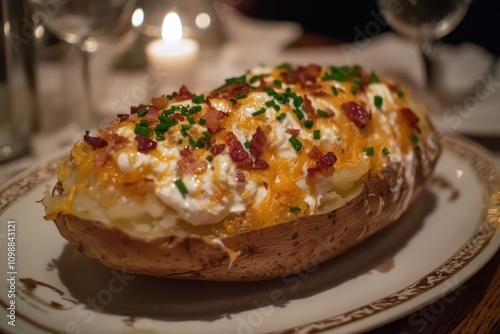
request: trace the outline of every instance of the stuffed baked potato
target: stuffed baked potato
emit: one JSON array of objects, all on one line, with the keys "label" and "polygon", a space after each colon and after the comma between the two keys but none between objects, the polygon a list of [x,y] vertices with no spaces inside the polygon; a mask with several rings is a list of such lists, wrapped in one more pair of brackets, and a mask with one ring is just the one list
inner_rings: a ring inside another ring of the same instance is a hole
[{"label": "stuffed baked potato", "polygon": [[128,272],[162,277],[226,281],[246,281],[267,279],[297,272],[332,258],[395,221],[421,192],[439,156],[440,145],[422,108],[410,100],[407,91],[391,80],[366,72],[359,66],[323,67],[313,64],[304,67],[284,64],[273,68],[257,67],[238,77],[227,79],[222,86],[208,93],[196,95],[184,86],[177,92],[152,99],[150,104],[132,107],[130,114],[119,114],[116,120],[94,134],[88,132],[73,147],[70,158],[60,166],[57,184],[43,197],[47,220],[53,220],[62,236],[86,255],[107,266]]}]

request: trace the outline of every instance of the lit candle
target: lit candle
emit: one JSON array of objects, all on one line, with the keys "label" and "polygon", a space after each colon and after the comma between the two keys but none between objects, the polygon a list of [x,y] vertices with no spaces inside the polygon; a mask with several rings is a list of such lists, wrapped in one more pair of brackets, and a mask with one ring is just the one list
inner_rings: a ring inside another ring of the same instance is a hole
[{"label": "lit candle", "polygon": [[151,42],[146,46],[146,54],[149,64],[156,70],[168,72],[170,77],[169,81],[179,87],[183,84],[187,85],[191,82],[187,82],[191,76],[199,50],[199,45],[195,40],[187,38],[183,38],[182,25],[179,15],[174,12],[169,12],[166,16],[163,22],[162,29],[162,39],[158,39]]}]

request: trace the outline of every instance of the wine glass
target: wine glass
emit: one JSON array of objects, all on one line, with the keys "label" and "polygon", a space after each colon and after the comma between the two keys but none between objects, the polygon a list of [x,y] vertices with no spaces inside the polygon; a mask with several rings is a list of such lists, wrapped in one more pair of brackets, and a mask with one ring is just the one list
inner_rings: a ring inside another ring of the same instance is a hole
[{"label": "wine glass", "polygon": [[417,43],[424,67],[424,81],[426,89],[431,90],[435,89],[435,66],[432,55],[433,45],[435,41],[445,36],[455,29],[462,20],[467,12],[470,4],[472,0],[378,0],[378,4],[379,8],[385,17],[389,25],[396,31],[409,38]]},{"label": "wine glass", "polygon": [[42,25],[59,38],[73,46],[80,58],[81,74],[81,83],[76,83],[75,86],[81,86],[81,96],[72,103],[71,109],[76,112],[74,119],[78,126],[89,130],[97,125],[99,116],[92,97],[90,69],[90,55],[97,50],[98,41],[107,42],[118,40],[119,35],[123,35],[127,31],[133,29],[130,21],[135,5],[135,0],[67,0],[63,1],[43,0],[27,0],[32,7],[34,24]]}]

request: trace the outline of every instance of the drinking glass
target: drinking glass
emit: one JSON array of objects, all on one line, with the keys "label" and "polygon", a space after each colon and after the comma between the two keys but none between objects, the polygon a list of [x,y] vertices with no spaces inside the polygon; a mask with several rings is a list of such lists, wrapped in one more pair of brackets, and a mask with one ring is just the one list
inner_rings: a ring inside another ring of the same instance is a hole
[{"label": "drinking glass", "polygon": [[127,31],[132,29],[131,18],[135,5],[135,0],[66,0],[62,1],[44,0],[26,0],[32,7],[34,23],[44,27],[62,40],[73,45],[80,58],[81,74],[81,82],[74,85],[81,86],[81,95],[70,108],[75,112],[74,119],[78,126],[89,130],[97,125],[99,120],[99,114],[96,109],[92,96],[90,70],[89,61],[92,53],[96,51],[99,42],[109,43],[116,40]]},{"label": "drinking glass", "polygon": [[435,68],[432,56],[432,48],[435,41],[445,36],[455,29],[464,17],[472,0],[378,0],[378,4],[379,8],[384,15],[389,25],[397,32],[417,43],[424,66],[425,84],[426,89],[433,89],[435,82],[434,78]]}]

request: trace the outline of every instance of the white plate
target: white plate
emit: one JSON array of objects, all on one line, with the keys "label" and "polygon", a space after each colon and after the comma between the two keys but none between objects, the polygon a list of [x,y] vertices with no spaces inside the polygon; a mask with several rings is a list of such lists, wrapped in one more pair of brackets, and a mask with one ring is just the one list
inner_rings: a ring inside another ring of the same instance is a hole
[{"label": "white plate", "polygon": [[[7,254],[6,229],[8,219],[16,222],[16,250],[15,267],[17,283],[15,299],[9,297],[6,281],[0,285],[1,319],[0,328],[9,333],[75,332],[90,333],[337,333],[366,331],[406,315],[442,297],[479,270],[499,249],[500,201],[500,178],[497,170],[487,154],[477,146],[462,139],[445,137],[444,150],[429,188],[400,220],[360,245],[329,262],[295,275],[269,281],[250,283],[223,283],[171,280],[121,274],[86,258],[61,238],[53,223],[44,221],[42,205],[37,203],[47,183],[53,184],[56,162],[45,164],[22,175],[3,188],[0,199],[2,268],[6,271]],[[11,299],[16,301],[16,328],[8,325],[5,313]]]}]

